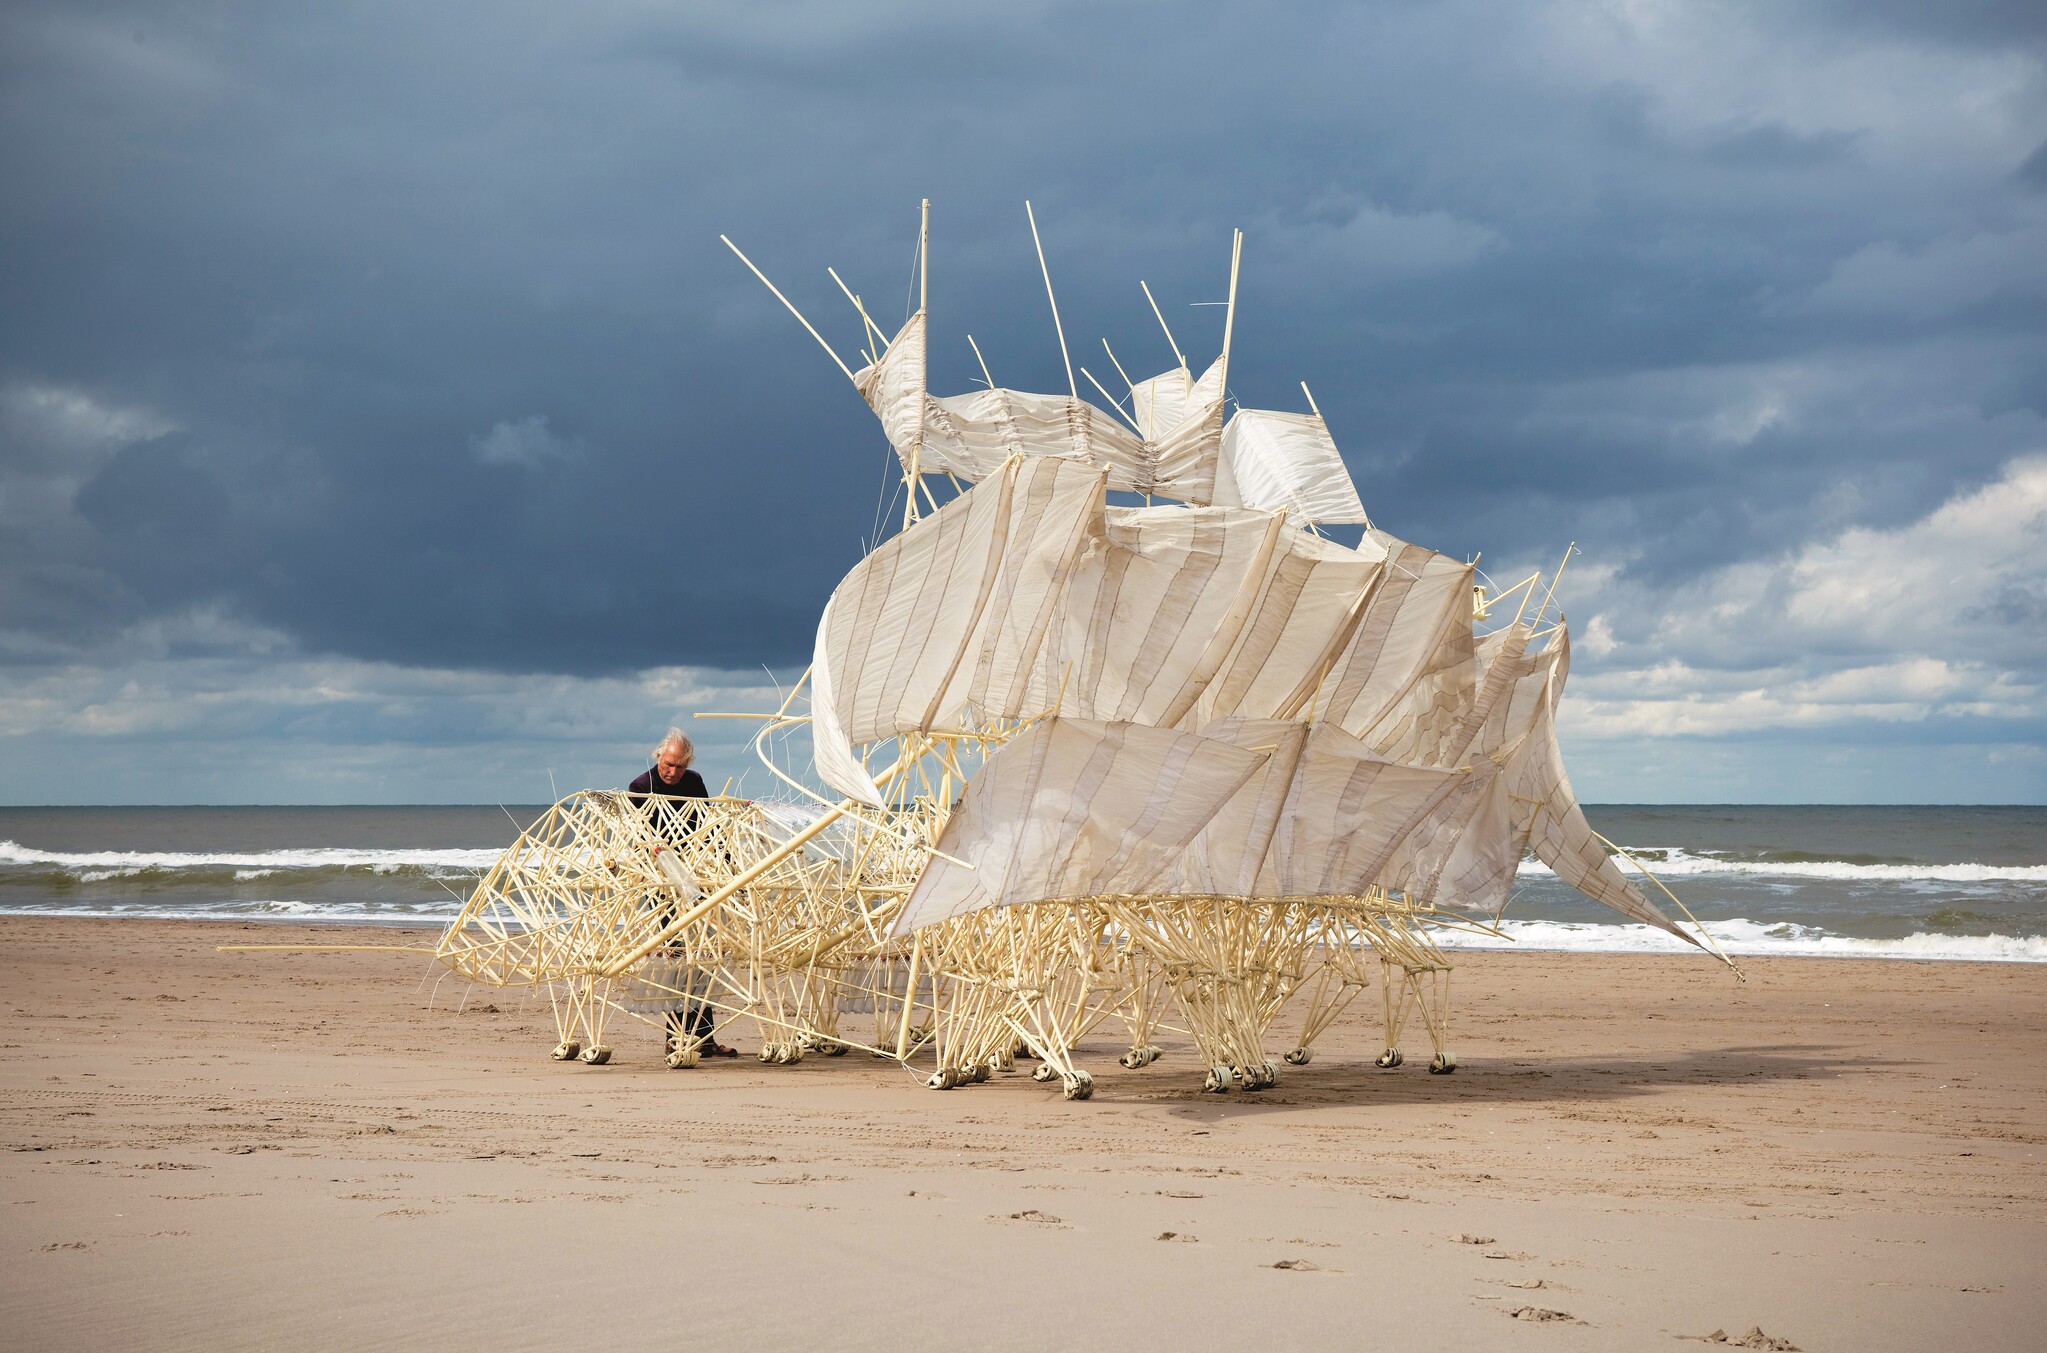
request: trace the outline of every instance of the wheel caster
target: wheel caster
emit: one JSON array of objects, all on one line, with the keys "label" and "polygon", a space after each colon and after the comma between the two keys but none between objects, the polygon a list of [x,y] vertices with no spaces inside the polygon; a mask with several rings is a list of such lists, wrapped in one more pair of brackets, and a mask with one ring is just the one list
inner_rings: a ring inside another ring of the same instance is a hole
[{"label": "wheel caster", "polygon": [[1228,1093],[1233,1077],[1232,1069],[1222,1066],[1209,1068],[1205,1077],[1203,1087],[1204,1092],[1217,1094]]},{"label": "wheel caster", "polygon": [[1058,1077],[1058,1073],[1055,1068],[1048,1064],[1042,1063],[1032,1071],[1032,1080],[1039,1082],[1048,1082]]},{"label": "wheel caster", "polygon": [[959,1069],[951,1067],[943,1067],[932,1074],[926,1083],[929,1088],[941,1090],[950,1090],[960,1084]]},{"label": "wheel caster", "polygon": [[818,1049],[824,1055],[828,1057],[841,1057],[846,1055],[850,1049],[844,1043],[836,1040],[827,1040],[820,1045]]},{"label": "wheel caster", "polygon": [[1084,1070],[1078,1070],[1071,1075],[1063,1079],[1062,1096],[1065,1100],[1083,1101],[1091,1098],[1094,1087],[1094,1080],[1091,1074]]},{"label": "wheel caster", "polygon": [[1448,1053],[1438,1053],[1432,1059],[1428,1067],[1429,1073],[1433,1075],[1445,1075],[1454,1073],[1457,1067],[1455,1056]]},{"label": "wheel caster", "polygon": [[1119,1059],[1119,1063],[1129,1069],[1137,1069],[1155,1062],[1161,1055],[1161,1050],[1155,1046],[1149,1045],[1135,1046]]},{"label": "wheel caster", "polygon": [[700,1061],[700,1054],[696,1049],[673,1048],[667,1053],[665,1059],[666,1065],[671,1069],[684,1069],[696,1067]]},{"label": "wheel caster", "polygon": [[597,1066],[606,1064],[610,1059],[612,1051],[609,1047],[594,1045],[581,1051],[577,1059],[588,1065]]},{"label": "wheel caster", "polygon": [[573,1041],[564,1041],[556,1046],[550,1053],[551,1058],[558,1061],[564,1061],[574,1059],[581,1050],[580,1044]]},{"label": "wheel caster", "polygon": [[1384,1069],[1398,1068],[1403,1062],[1402,1054],[1398,1048],[1389,1048],[1375,1060],[1375,1066]]},{"label": "wheel caster", "polygon": [[1304,1046],[1294,1049],[1284,1054],[1282,1060],[1289,1065],[1298,1066],[1305,1066],[1312,1060],[1313,1054],[1312,1048]]},{"label": "wheel caster", "polygon": [[990,1078],[991,1068],[987,1062],[981,1062],[972,1067],[963,1077],[964,1081],[975,1083],[984,1083]]}]

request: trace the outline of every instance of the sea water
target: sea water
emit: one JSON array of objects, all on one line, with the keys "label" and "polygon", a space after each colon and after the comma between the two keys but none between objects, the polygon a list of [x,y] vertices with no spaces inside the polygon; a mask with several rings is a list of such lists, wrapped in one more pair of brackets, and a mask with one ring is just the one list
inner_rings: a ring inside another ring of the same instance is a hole
[{"label": "sea water", "polygon": [[[1590,822],[1666,885],[1730,953],[2047,961],[2047,807],[1599,806],[1588,807]],[[541,806],[473,807],[0,808],[0,915],[316,921],[440,925],[453,916],[497,855],[542,810]],[[1494,934],[1458,934],[1448,941],[1461,946],[1679,953],[1679,941],[1582,898],[1538,863],[1529,861]],[[1660,891],[1624,862],[1650,896],[1675,913]]]}]

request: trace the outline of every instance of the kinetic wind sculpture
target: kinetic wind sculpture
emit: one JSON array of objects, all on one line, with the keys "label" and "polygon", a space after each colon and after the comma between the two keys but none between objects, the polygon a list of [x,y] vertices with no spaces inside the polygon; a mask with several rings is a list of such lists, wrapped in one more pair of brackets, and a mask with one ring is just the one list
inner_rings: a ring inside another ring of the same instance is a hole
[{"label": "kinetic wind sculpture", "polygon": [[[1456,1068],[1446,1040],[1448,962],[1431,935],[1444,928],[1491,928],[1529,851],[1576,889],[1631,918],[1700,944],[1629,881],[1578,808],[1558,750],[1554,719],[1568,669],[1568,632],[1538,574],[1491,597],[1476,568],[1373,528],[1320,414],[1226,407],[1242,233],[1234,238],[1221,354],[1197,377],[1152,301],[1177,365],[1139,381],[1119,401],[1081,369],[1114,410],[1067,396],[989,388],[940,398],[926,389],[925,204],[917,311],[889,338],[850,290],[870,360],[855,372],[794,309],[876,412],[902,466],[903,528],[864,558],[835,589],[818,628],[804,714],[793,692],[754,743],[770,771],[818,804],[808,821],[740,800],[648,800],[588,791],[558,803],[494,867],[440,943],[440,961],[479,983],[547,985],[562,1033],[554,1056],[601,1063],[610,1011],[650,1018],[695,1000],[754,1020],[766,1062],[858,1047],[902,1062],[929,1053],[938,1089],[980,1079],[1025,1054],[1071,1098],[1087,1098],[1094,1082],[1071,1058],[1081,1037],[1110,1019],[1124,1026],[1131,1068],[1154,1060],[1161,1028],[1192,1036],[1212,1091],[1273,1085],[1270,1030],[1289,1005],[1300,1013],[1283,1060],[1298,1065],[1379,968],[1388,1067],[1399,1066],[1402,1028],[1418,1012],[1439,1074]],[[841,798],[813,794],[778,756],[806,726],[817,777]],[[670,1066],[693,1065],[701,1049],[687,1035],[670,1037]],[[1366,528],[1355,550],[1318,533],[1334,523]],[[1145,495],[1145,506],[1114,505],[1110,491]]]}]

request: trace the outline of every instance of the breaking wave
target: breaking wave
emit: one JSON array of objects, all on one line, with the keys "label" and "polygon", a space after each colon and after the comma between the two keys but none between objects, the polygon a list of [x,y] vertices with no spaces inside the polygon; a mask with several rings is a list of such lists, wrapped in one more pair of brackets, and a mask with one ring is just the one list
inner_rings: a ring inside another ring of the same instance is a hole
[{"label": "breaking wave", "polygon": [[[1932,883],[2047,882],[2047,864],[1936,863],[1819,859],[1796,856],[1788,852],[1752,859],[1695,853],[1672,847],[1627,847],[1628,853],[1657,876],[1740,876],[1760,878],[1796,878],[1847,882]],[[1522,876],[1554,876],[1550,868],[1530,859],[1521,866]]]},{"label": "breaking wave", "polygon": [[[1770,923],[1738,918],[1708,922],[1704,928],[1731,956],[1785,956],[1966,961],[2047,962],[2047,935],[1958,935],[1921,932],[1892,938],[1851,937],[1796,923]],[[1697,953],[1692,947],[1648,925],[1589,923],[1540,920],[1508,920],[1499,924],[1505,938],[1460,931],[1438,938],[1445,949],[1512,949],[1620,953]]]}]

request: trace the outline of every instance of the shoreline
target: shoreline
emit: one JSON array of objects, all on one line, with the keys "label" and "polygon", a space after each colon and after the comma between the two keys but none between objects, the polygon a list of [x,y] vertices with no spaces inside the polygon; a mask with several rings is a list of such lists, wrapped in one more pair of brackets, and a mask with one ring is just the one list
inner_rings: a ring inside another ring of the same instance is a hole
[{"label": "shoreline", "polygon": [[[1240,1346],[1252,1316],[1303,1346],[1355,1346],[1362,1329],[1422,1346],[1641,1349],[1757,1326],[1804,1349],[2026,1348],[2047,1304],[2034,1275],[2047,1224],[2047,987],[2024,964],[1787,958],[1749,960],[1745,987],[1706,956],[1462,951],[1450,1014],[1458,1074],[1376,1070],[1378,993],[1368,992],[1274,1091],[1205,1096],[1188,1040],[1163,1038],[1164,1060],[1129,1072],[1108,1028],[1082,1044],[1097,1096],[1074,1105],[1021,1074],[939,1094],[891,1064],[859,1055],[770,1068],[751,1058],[668,1072],[654,1030],[620,1020],[609,1067],[550,1063],[553,1028],[544,995],[463,989],[418,953],[215,953],[216,943],[334,940],[339,923],[4,917],[0,929],[9,1014],[0,1059],[5,1203],[13,1262],[0,1269],[0,1328],[33,1347],[465,1346],[607,1337],[654,1345],[680,1336],[760,1347]],[[431,946],[440,928],[345,927]],[[1528,1332],[1508,1312],[1532,1306],[1565,1315]],[[758,1038],[742,1020],[724,1037],[751,1054]],[[791,1285],[801,1300],[760,1302],[759,1291]]]},{"label": "shoreline", "polygon": [[[1760,948],[1748,941],[1729,940],[1713,929],[1728,922],[1704,922],[1729,955],[1744,963],[1804,961],[2035,966],[2047,963],[2047,936],[2011,934],[1961,935],[1921,931],[1905,937],[1876,939],[1831,935],[1807,939],[1805,943],[1870,948],[1926,940],[2039,946],[2039,954],[2022,955],[1896,952],[1783,952]],[[0,909],[0,926],[14,920],[59,921],[87,924],[150,924],[283,927],[302,926],[315,929],[415,930],[438,937],[453,918],[407,917],[386,919],[352,916],[262,915],[111,915],[54,910]],[[1482,954],[1579,955],[1625,958],[1693,958],[1715,966],[1718,959],[1672,940],[1670,950],[1659,950],[1624,944],[1564,946],[1511,938],[1469,940],[1453,932],[1437,937],[1438,946],[1453,956],[1467,957]],[[1508,918],[1505,924],[1596,929],[1605,926],[1638,937],[1650,928],[1625,922],[1563,922],[1538,918]]]}]

